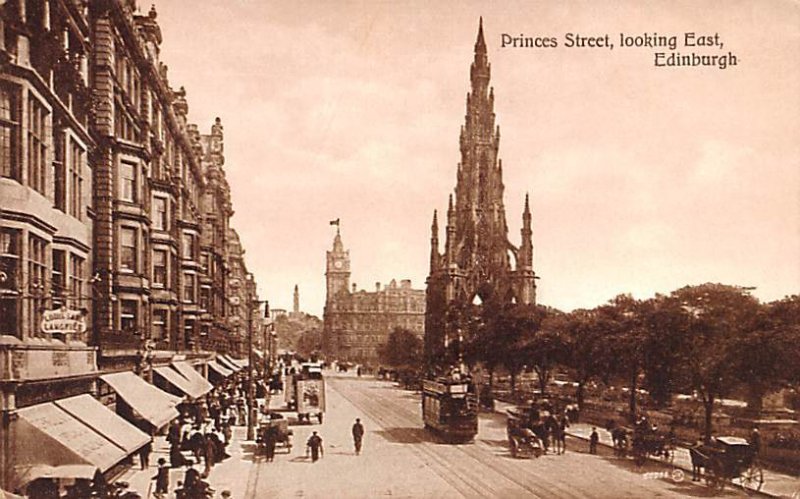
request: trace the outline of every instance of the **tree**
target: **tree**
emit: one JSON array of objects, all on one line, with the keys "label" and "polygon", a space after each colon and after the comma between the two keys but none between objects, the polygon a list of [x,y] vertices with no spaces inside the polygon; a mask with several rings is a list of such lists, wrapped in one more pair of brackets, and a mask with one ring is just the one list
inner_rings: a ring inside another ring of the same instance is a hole
[{"label": "tree", "polygon": [[687,339],[682,372],[688,383],[699,395],[705,411],[705,440],[710,440],[714,403],[725,395],[737,378],[737,367],[738,345],[743,337],[753,331],[759,308],[759,302],[740,287],[709,283],[697,286],[688,286],[673,292],[671,296],[678,300],[684,312],[684,325]]},{"label": "tree", "polygon": [[609,345],[611,354],[617,361],[611,367],[611,371],[628,379],[629,385],[629,417],[633,419],[637,413],[637,402],[638,380],[643,367],[644,349],[646,331],[643,326],[640,313],[641,303],[629,295],[618,295],[607,304],[598,308],[599,317],[604,327],[609,331],[610,339]]},{"label": "tree", "polygon": [[516,392],[516,382],[518,376],[529,362],[528,356],[529,352],[526,348],[534,333],[538,330],[542,316],[537,313],[537,308],[532,305],[509,304],[499,309],[497,320],[497,328],[498,340],[501,347],[499,351],[504,367],[509,371],[512,394]]},{"label": "tree", "polygon": [[386,343],[379,348],[378,354],[382,363],[397,369],[413,370],[418,373],[422,366],[422,340],[414,333],[404,328],[396,327],[389,335]]},{"label": "tree", "polygon": [[489,373],[489,392],[493,393],[495,370],[503,363],[505,337],[499,321],[499,308],[492,303],[488,303],[481,307],[477,321],[471,321],[469,331],[470,332],[464,345],[464,351],[465,359],[470,366],[480,362]]},{"label": "tree", "polygon": [[565,348],[567,352],[566,364],[574,370],[577,384],[576,399],[579,408],[583,409],[585,394],[585,386],[592,378],[608,372],[609,359],[608,352],[608,341],[606,330],[602,325],[595,310],[578,309],[565,316]]},{"label": "tree", "polygon": [[567,354],[568,342],[566,337],[567,317],[558,310],[538,305],[535,310],[535,316],[524,325],[532,329],[525,337],[525,356],[528,360],[529,364],[537,376],[541,393],[546,394],[547,386],[553,370],[557,364],[562,363],[567,360]]},{"label": "tree", "polygon": [[751,331],[744,331],[742,336],[735,340],[731,351],[736,367],[735,371],[737,379],[744,384],[747,389],[748,408],[755,413],[761,412],[763,398],[769,391],[798,380],[800,371],[800,348],[797,340],[800,336],[800,296],[796,295],[761,306],[756,317],[754,327]]},{"label": "tree", "polygon": [[319,357],[322,350],[322,332],[318,329],[314,328],[302,332],[296,342],[296,350],[299,355],[307,359]]},{"label": "tree", "polygon": [[658,295],[656,297],[642,302],[638,310],[640,323],[643,329],[643,359],[644,385],[656,406],[663,407],[671,402],[672,394],[678,390],[678,372],[681,367],[682,355],[688,341],[684,325],[684,312],[680,302],[673,297]]}]

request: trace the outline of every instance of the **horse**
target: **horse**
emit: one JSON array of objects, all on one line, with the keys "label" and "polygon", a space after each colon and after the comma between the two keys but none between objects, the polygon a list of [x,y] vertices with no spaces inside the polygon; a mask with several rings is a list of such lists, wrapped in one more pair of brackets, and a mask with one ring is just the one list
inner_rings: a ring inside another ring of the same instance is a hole
[{"label": "horse", "polygon": [[628,433],[626,429],[622,427],[614,427],[611,431],[612,440],[614,448],[615,455],[618,457],[625,457],[628,441]]}]

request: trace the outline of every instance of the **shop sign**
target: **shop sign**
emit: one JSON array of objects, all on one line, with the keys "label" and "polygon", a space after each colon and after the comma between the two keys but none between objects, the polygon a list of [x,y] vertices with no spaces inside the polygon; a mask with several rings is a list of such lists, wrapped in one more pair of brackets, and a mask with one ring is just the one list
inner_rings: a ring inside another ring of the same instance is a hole
[{"label": "shop sign", "polygon": [[61,308],[56,310],[48,310],[44,312],[40,326],[42,332],[46,334],[81,334],[85,332],[87,328],[86,319],[87,314],[85,310],[74,310]]}]

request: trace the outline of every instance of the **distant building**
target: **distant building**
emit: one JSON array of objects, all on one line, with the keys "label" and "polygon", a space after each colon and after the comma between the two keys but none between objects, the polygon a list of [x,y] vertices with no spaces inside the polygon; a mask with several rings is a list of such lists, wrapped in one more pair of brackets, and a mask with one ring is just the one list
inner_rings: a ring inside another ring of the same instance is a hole
[{"label": "distant building", "polygon": [[398,327],[412,331],[422,338],[424,328],[425,308],[425,290],[412,289],[411,280],[401,280],[399,286],[395,280],[382,288],[380,283],[376,283],[374,292],[357,291],[356,284],[350,285],[350,262],[349,251],[344,249],[338,227],[332,250],[327,252],[326,272],[327,296],[324,310],[323,347],[328,357],[374,365],[378,364],[378,348],[385,344],[391,331]]}]

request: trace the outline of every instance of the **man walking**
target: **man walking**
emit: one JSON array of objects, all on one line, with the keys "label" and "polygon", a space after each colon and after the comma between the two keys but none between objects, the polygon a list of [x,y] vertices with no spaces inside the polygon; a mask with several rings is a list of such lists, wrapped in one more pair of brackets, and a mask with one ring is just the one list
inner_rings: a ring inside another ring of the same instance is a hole
[{"label": "man walking", "polygon": [[156,482],[156,486],[155,493],[156,497],[167,497],[169,486],[169,469],[166,465],[166,460],[163,458],[158,458],[158,469],[157,473],[153,478]]},{"label": "man walking", "polygon": [[359,418],[357,418],[352,428],[352,434],[354,442],[355,452],[356,455],[360,455],[360,454],[364,432],[364,428],[361,423]]},{"label": "man walking", "polygon": [[139,452],[141,469],[144,470],[149,467],[149,457],[152,451],[152,440],[142,447]]},{"label": "man walking", "polygon": [[266,453],[266,458],[267,462],[272,462],[274,459],[275,452],[278,435],[277,434],[277,426],[269,426],[264,433],[264,437]]},{"label": "man walking", "polygon": [[599,440],[599,435],[597,432],[596,427],[592,427],[592,431],[590,437],[590,443],[589,450],[590,454],[597,454],[597,447]]},{"label": "man walking", "polygon": [[317,431],[313,431],[312,436],[308,439],[307,444],[307,453],[309,449],[310,450],[312,462],[316,462],[324,454],[323,449],[323,442],[321,437],[317,435]]}]

